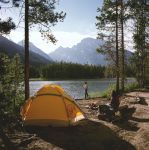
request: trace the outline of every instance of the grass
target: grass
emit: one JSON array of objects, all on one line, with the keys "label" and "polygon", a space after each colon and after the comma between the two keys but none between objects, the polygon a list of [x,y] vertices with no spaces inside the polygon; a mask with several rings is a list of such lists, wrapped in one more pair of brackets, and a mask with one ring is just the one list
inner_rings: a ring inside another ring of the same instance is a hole
[{"label": "grass", "polygon": [[136,82],[128,84],[125,86],[125,92],[128,92],[133,91],[133,90],[138,88],[138,83]]},{"label": "grass", "polygon": [[115,84],[111,84],[105,91],[101,93],[101,97],[104,98],[110,99],[112,91],[115,90]]},{"label": "grass", "polygon": [[101,97],[101,93],[99,92],[92,92],[88,94],[90,95],[89,96],[90,98]]},{"label": "grass", "polygon": [[115,89],[115,84],[112,84],[107,88],[108,89],[103,92],[93,92],[89,93],[90,98],[94,98],[98,97],[107,98],[109,99],[113,90]]},{"label": "grass", "polygon": [[[112,91],[116,89],[116,85],[115,84],[111,84],[105,91],[101,92],[95,92],[89,93],[89,94],[91,98],[100,97],[110,99]],[[123,92],[129,92],[134,90],[138,88],[138,85],[135,81],[134,83],[130,83],[125,86],[125,91]]]}]

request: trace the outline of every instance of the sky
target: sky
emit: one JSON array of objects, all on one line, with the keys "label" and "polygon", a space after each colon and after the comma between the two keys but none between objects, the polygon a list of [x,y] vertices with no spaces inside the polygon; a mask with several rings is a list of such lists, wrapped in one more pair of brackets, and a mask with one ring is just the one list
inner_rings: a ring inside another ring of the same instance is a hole
[{"label": "sky", "polygon": [[[60,46],[65,47],[71,47],[79,42],[83,39],[89,37],[96,38],[97,33],[96,26],[95,27],[97,12],[97,8],[102,6],[102,1],[104,0],[60,0],[58,4],[56,5],[56,9],[59,10],[66,12],[66,17],[63,22],[59,22],[54,28],[52,28],[53,33],[58,41],[55,45],[51,43],[47,42],[47,40],[43,40],[43,39],[38,31],[33,29],[30,32],[30,42],[31,42],[44,51],[44,52],[49,53],[51,52]],[[20,19],[19,13],[16,9],[12,8],[14,9],[6,9],[0,10],[0,14],[1,18],[7,18],[8,16],[12,16],[17,25],[18,24]],[[17,43],[22,40],[23,40],[24,33],[24,29],[22,28],[18,28],[17,30],[11,31],[10,35],[7,37],[11,40]]]}]

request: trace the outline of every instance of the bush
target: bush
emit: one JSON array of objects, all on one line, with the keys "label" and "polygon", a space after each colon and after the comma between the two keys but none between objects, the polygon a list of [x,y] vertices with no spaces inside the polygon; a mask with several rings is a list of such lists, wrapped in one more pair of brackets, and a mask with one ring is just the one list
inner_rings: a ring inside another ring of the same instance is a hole
[{"label": "bush", "polygon": [[112,91],[116,89],[116,85],[115,84],[111,84],[108,88],[108,89],[101,93],[101,97],[105,98],[110,99]]},{"label": "bush", "polygon": [[138,88],[139,86],[137,82],[133,82],[135,83],[130,83],[125,86],[125,92],[129,92],[133,90]]},{"label": "bush", "polygon": [[17,115],[15,114],[18,113],[21,104],[24,99],[24,76],[22,64],[20,62],[20,57],[17,55],[10,59],[6,54],[0,53],[0,91],[0,95],[1,99],[0,104],[0,114],[1,116],[5,116],[11,114]]}]

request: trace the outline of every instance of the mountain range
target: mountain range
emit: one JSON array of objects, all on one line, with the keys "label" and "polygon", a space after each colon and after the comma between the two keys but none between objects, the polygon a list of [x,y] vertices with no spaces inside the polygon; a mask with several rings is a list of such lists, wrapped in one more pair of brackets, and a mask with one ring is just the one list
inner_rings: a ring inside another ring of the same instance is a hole
[{"label": "mountain range", "polygon": [[[51,63],[56,61],[57,62],[62,62],[60,61],[67,62],[82,64],[99,65],[106,65],[107,63],[106,59],[105,61],[105,56],[101,54],[96,51],[97,47],[99,47],[102,43],[103,45],[103,41],[91,38],[85,38],[71,48],[67,48],[61,47],[58,48],[54,51],[49,54],[49,55],[45,53],[40,49],[36,47],[33,43],[30,42],[29,44],[30,54],[30,64],[34,64],[34,65]],[[13,56],[17,53],[18,53],[23,61],[24,61],[24,41],[21,41],[17,44],[13,42],[2,36],[0,36],[0,52],[6,52],[9,56]],[[128,59],[131,55],[132,57],[132,52],[128,51],[126,51],[126,56]]]},{"label": "mountain range", "polygon": [[100,54],[96,51],[96,48],[103,43],[103,41],[91,38],[85,38],[79,43],[71,48],[66,48],[60,47],[58,48],[54,51],[49,54],[49,55],[54,61],[58,61],[58,62],[62,61],[76,63],[83,64],[102,65],[106,65],[107,62],[106,61],[104,55]]},{"label": "mountain range", "polygon": [[[60,47],[58,48],[54,51],[49,54],[50,57],[55,61],[61,62],[60,61],[76,63],[82,64],[99,65],[106,65],[107,63],[106,58],[105,60],[105,55],[103,55],[97,52],[96,49],[104,43],[104,41],[92,38],[85,38],[79,43],[71,48],[66,48]],[[132,56],[132,52],[131,52],[127,50],[125,52],[126,58],[128,58]]]},{"label": "mountain range", "polygon": [[[33,52],[43,57],[48,60],[53,61],[48,54],[47,54],[37,47],[31,42],[29,42],[29,49]],[[17,44],[23,47],[24,47],[24,40],[21,41],[17,43]]]},{"label": "mountain range", "polygon": [[[4,52],[8,54],[11,57],[15,55],[16,53],[20,55],[22,61],[23,60],[24,62],[24,47],[21,46],[13,42],[2,36],[0,36],[0,52]],[[32,45],[33,49],[30,49],[30,57],[29,61],[30,59],[30,64],[35,65],[42,64],[46,64],[52,62],[54,61],[48,56],[47,57],[49,58],[47,58],[40,54],[40,52],[41,50],[36,47],[37,46]],[[36,49],[36,53],[35,51],[34,49]]]}]

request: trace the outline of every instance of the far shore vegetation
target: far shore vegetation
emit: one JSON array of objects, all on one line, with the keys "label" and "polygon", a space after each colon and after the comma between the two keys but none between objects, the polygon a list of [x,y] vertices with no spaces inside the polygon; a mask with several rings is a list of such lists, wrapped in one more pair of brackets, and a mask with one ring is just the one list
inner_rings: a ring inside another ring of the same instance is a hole
[{"label": "far shore vegetation", "polygon": [[[61,62],[59,63],[51,63],[46,65],[42,65],[42,63],[39,67],[35,66],[30,66],[30,80],[61,80],[78,79],[94,79],[111,78],[116,78],[115,71],[108,67],[99,65],[91,65],[87,64],[81,65],[83,64],[71,63]],[[134,77],[133,71],[131,70],[130,66],[127,66],[126,71],[127,78],[128,77]]]}]

